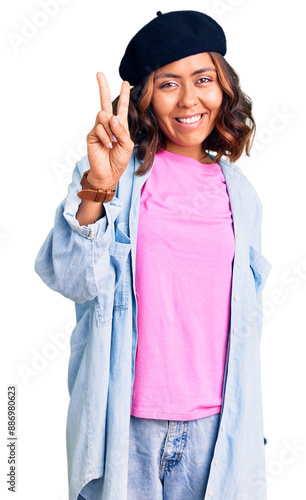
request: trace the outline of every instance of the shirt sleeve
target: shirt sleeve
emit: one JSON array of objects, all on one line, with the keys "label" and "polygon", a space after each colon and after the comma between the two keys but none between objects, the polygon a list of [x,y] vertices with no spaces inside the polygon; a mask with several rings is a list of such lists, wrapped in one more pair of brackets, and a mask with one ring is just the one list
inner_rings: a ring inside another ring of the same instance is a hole
[{"label": "shirt sleeve", "polygon": [[114,231],[114,222],[123,206],[120,200],[115,196],[111,202],[103,203],[105,210],[105,216],[101,217],[95,222],[86,226],[81,226],[76,218],[76,214],[81,200],[76,194],[82,189],[80,182],[84,171],[89,168],[88,157],[86,156],[77,163],[73,172],[72,181],[68,188],[68,194],[58,207],[56,211],[54,225],[40,249],[36,258],[34,267],[36,272],[48,287],[77,303],[82,303],[95,298],[107,280],[110,262],[108,249],[112,241],[112,231]]}]

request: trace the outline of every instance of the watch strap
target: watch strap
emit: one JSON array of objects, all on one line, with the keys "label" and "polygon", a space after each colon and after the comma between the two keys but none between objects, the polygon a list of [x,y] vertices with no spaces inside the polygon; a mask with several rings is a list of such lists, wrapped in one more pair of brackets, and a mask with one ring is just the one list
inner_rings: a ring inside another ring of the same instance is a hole
[{"label": "watch strap", "polygon": [[111,188],[103,189],[98,188],[94,186],[88,181],[87,176],[90,170],[84,171],[84,173],[80,182],[82,189],[78,194],[81,199],[93,201],[98,202],[107,202],[111,201],[114,197],[116,192],[116,186]]}]

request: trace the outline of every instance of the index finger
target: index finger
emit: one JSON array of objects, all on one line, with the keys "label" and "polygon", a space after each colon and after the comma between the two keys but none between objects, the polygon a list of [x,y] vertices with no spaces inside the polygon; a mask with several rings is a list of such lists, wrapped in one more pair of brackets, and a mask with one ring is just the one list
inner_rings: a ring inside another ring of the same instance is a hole
[{"label": "index finger", "polygon": [[110,91],[107,80],[105,76],[101,71],[96,74],[99,86],[100,98],[101,110],[105,111],[110,116],[113,114],[112,103]]},{"label": "index finger", "polygon": [[129,107],[130,91],[130,85],[128,81],[123,81],[121,88],[120,95],[117,107],[117,114],[120,119],[120,121],[127,129],[128,125],[128,111]]}]

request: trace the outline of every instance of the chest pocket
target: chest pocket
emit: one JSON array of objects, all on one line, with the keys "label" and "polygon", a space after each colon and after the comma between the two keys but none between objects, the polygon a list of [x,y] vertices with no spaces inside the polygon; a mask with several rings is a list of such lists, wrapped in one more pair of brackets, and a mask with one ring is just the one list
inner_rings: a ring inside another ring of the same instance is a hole
[{"label": "chest pocket", "polygon": [[131,240],[128,235],[129,231],[127,222],[121,222],[116,227],[115,236],[116,240],[112,242],[110,247],[109,252],[114,261],[114,265],[118,265],[118,278],[115,285],[114,300],[114,309],[127,309],[128,307],[130,276],[131,254]]},{"label": "chest pocket", "polygon": [[113,311],[118,310],[127,309],[129,301],[129,291],[131,276],[131,253],[131,240],[128,234],[128,223],[122,222],[116,226],[115,233],[115,237],[108,248],[109,258],[109,273],[106,285],[100,292],[96,298],[95,307],[96,322],[98,327],[112,320]]},{"label": "chest pocket", "polygon": [[257,293],[262,291],[264,287],[272,267],[271,263],[260,253],[252,246],[250,244],[249,249],[249,259],[250,265],[254,278],[255,284],[255,288]]},{"label": "chest pocket", "polygon": [[[130,277],[130,269],[131,257],[130,253],[131,247],[131,242],[129,237],[125,233],[121,232],[121,239],[128,238],[129,241],[124,242],[116,240],[112,242],[109,248],[110,262],[111,265],[115,271],[115,277],[114,296],[113,309],[127,309],[128,307]],[[127,223],[120,223],[120,227],[127,225]],[[121,231],[118,227],[118,232]]]}]

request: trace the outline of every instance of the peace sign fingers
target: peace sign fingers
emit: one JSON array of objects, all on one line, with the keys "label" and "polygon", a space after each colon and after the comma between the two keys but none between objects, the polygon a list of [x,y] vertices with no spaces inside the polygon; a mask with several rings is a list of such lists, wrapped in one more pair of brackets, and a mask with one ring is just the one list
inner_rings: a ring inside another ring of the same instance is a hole
[{"label": "peace sign fingers", "polygon": [[105,111],[109,117],[111,117],[113,113],[111,95],[107,80],[105,76],[101,71],[96,74],[99,86],[100,98],[101,110]]},{"label": "peace sign fingers", "polygon": [[129,82],[126,81],[122,83],[117,109],[117,117],[113,115],[113,108],[109,86],[104,73],[98,72],[96,76],[99,86],[101,108],[97,114],[95,125],[87,137],[88,160],[90,165],[90,178],[93,185],[102,187],[113,186],[117,184],[121,176],[126,169],[134,149],[134,143],[130,136],[128,126],[128,110],[130,87]]},{"label": "peace sign fingers", "polygon": [[121,89],[118,103],[117,108],[117,117],[118,115],[120,121],[128,132],[128,111],[129,107],[130,91],[130,85],[128,81],[123,81],[121,87]]}]

